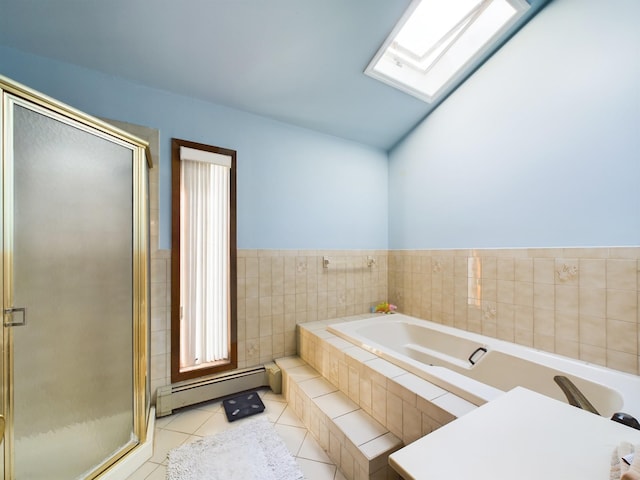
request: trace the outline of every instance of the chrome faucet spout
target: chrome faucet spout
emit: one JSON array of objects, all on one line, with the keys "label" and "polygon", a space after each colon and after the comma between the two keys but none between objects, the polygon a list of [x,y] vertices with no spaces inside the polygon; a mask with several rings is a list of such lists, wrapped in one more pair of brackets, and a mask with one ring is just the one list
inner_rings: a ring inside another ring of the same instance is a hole
[{"label": "chrome faucet spout", "polygon": [[558,375],[554,376],[554,380],[563,391],[569,403],[574,406],[599,415],[599,413],[584,395],[570,379],[565,376]]}]

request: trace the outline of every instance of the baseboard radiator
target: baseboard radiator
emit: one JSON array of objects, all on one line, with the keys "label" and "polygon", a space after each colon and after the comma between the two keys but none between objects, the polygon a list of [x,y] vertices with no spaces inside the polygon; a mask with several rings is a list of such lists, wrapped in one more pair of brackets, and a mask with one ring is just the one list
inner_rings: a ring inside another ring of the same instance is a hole
[{"label": "baseboard radiator", "polygon": [[274,362],[262,366],[240,369],[211,377],[196,379],[189,381],[157,388],[156,401],[156,417],[162,417],[171,414],[176,409],[224,397],[249,390],[268,386],[276,393],[281,393],[281,372]]}]

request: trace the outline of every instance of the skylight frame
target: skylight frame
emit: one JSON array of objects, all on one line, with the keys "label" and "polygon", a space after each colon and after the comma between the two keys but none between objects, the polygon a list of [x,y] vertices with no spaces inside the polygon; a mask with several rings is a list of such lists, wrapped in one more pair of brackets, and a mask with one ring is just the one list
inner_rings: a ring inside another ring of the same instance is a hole
[{"label": "skylight frame", "polygon": [[[384,60],[387,51],[421,3],[429,0],[413,0],[399,21],[364,71],[365,74],[428,103],[434,103],[444,94],[450,91],[458,85],[471,73],[470,68],[477,66],[478,62],[487,58],[500,47],[499,43],[507,32],[520,20],[529,13],[531,6],[527,0],[501,0],[510,6],[515,10],[515,14],[493,33],[486,42],[479,47],[473,55],[451,74],[449,78],[432,93],[420,89],[400,79],[382,72],[377,68],[379,63]],[[479,0],[479,5],[483,5],[483,0]],[[489,3],[500,0],[489,0]],[[391,63],[386,59],[387,66]]]}]

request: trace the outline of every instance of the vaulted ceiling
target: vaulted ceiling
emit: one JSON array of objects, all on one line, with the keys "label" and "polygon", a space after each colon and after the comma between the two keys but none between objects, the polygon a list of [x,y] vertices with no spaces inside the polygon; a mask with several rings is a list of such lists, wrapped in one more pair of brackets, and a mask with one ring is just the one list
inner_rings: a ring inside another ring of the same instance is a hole
[{"label": "vaulted ceiling", "polygon": [[54,0],[0,0],[0,45],[99,71],[151,87],[228,106],[388,150],[434,107],[364,75],[363,71],[405,10],[411,0]]}]

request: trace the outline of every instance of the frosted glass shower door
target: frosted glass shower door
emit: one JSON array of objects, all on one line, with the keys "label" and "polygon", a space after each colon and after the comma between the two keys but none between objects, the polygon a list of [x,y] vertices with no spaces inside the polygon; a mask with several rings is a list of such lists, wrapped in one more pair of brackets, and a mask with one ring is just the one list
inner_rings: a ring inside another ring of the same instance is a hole
[{"label": "frosted glass shower door", "polygon": [[[133,152],[131,148],[90,127],[19,99],[9,100],[6,122],[9,151],[4,164],[5,319],[22,325],[5,327],[5,337],[12,346],[12,381],[10,405],[12,429],[10,438],[13,448],[12,469],[15,479],[69,479],[91,477],[105,462],[115,458],[137,442],[134,432],[133,325]],[[7,306],[26,310],[7,315]]]}]

